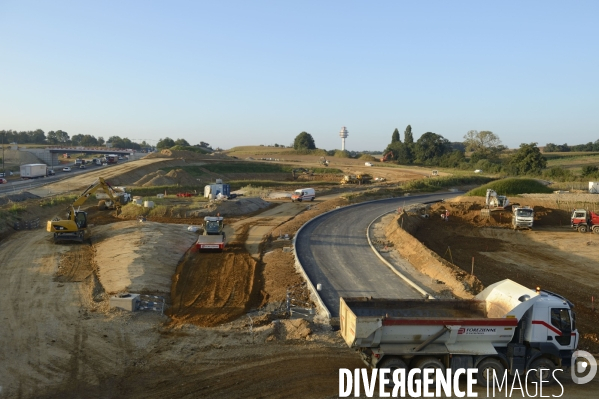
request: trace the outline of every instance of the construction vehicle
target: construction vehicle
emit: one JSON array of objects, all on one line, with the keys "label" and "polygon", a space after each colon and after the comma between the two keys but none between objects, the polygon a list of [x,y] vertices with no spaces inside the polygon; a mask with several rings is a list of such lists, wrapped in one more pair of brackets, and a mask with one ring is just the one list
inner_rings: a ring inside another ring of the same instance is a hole
[{"label": "construction vehicle", "polygon": [[132,200],[131,194],[126,191],[126,187],[118,186],[110,186],[110,195],[105,192],[96,192],[96,199],[101,200],[98,202],[98,206],[99,210],[112,209],[116,208],[114,202],[111,197],[116,198],[121,205],[125,205]]},{"label": "construction vehicle", "polygon": [[339,182],[342,184],[359,184],[370,183],[372,179],[372,175],[363,173],[359,173],[355,175],[344,175],[343,179]]},{"label": "construction vehicle", "polygon": [[392,151],[389,151],[383,155],[384,156],[380,158],[380,162],[387,162],[395,158]]},{"label": "construction vehicle", "polygon": [[295,168],[297,169],[292,169],[292,176],[293,180],[296,180],[300,173],[301,174],[312,176],[313,174],[313,172],[311,170],[303,168]]},{"label": "construction vehicle", "polygon": [[319,161],[323,166],[328,167],[329,163],[329,161],[324,157],[320,157],[320,161]]},{"label": "construction vehicle", "polygon": [[207,249],[217,249],[222,251],[225,246],[226,238],[223,229],[224,228],[223,217],[217,216],[216,217],[206,216],[202,228],[203,231],[196,242],[196,246],[198,250]]},{"label": "construction vehicle", "polygon": [[486,205],[487,209],[492,210],[503,210],[507,209],[511,206],[509,200],[506,196],[498,195],[496,191],[492,189],[487,189],[486,196]]},{"label": "construction vehicle", "polygon": [[588,231],[592,231],[595,233],[599,234],[599,214],[594,212],[583,209],[574,209],[571,218],[571,227],[577,229],[579,232],[584,233]]},{"label": "construction vehicle", "polygon": [[73,241],[82,242],[91,236],[91,232],[88,226],[87,219],[87,212],[80,210],[80,206],[84,204],[90,196],[100,189],[104,191],[110,200],[101,200],[97,206],[103,205],[102,209],[109,208],[116,209],[117,216],[120,211],[121,205],[120,198],[113,195],[114,190],[103,178],[99,178],[95,182],[88,187],[69,207],[66,219],[54,219],[47,222],[47,231],[53,234],[55,242],[62,241]]},{"label": "construction vehicle", "polygon": [[410,368],[435,368],[455,370],[459,368],[478,368],[477,380],[480,385],[487,386],[487,371],[491,372],[489,384],[493,385],[492,374],[494,369],[498,382],[502,379],[506,370],[512,375],[532,370],[528,376],[538,382],[541,378],[546,382],[553,379],[552,370],[570,366],[573,354],[576,350],[579,340],[572,303],[562,296],[538,288],[534,291],[510,280],[504,280],[487,287],[472,300],[423,299],[415,300],[356,298],[340,298],[340,322],[341,334],[349,347],[356,348],[362,359],[369,367],[376,368],[405,369],[407,374]]},{"label": "construction vehicle", "polygon": [[513,206],[512,209],[513,214],[512,215],[512,225],[513,229],[525,228],[532,229],[534,221],[534,211],[531,207],[527,206]]}]

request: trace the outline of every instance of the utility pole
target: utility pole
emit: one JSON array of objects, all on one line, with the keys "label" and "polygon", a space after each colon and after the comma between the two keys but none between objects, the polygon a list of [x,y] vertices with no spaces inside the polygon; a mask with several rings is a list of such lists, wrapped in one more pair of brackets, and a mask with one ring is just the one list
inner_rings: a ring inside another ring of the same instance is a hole
[{"label": "utility pole", "polygon": [[[4,131],[2,134],[2,172],[5,173],[4,162],[5,164],[4,155],[4,138],[6,133]],[[6,178],[6,175],[5,176]]]}]

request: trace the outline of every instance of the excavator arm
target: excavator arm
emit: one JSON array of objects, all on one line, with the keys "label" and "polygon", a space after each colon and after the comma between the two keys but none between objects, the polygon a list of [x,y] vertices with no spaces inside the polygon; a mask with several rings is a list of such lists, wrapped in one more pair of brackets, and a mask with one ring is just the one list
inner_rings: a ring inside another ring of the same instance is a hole
[{"label": "excavator arm", "polygon": [[77,210],[80,206],[86,202],[89,197],[99,189],[102,189],[107,195],[115,206],[118,215],[120,208],[120,201],[113,195],[113,191],[110,185],[102,178],[98,178],[95,182],[88,187],[84,191],[68,208],[68,218],[64,220],[52,220],[47,222],[47,231],[54,234],[54,240],[59,241],[72,240],[82,242],[86,237],[89,237],[89,230],[87,224],[87,216],[86,212]]}]

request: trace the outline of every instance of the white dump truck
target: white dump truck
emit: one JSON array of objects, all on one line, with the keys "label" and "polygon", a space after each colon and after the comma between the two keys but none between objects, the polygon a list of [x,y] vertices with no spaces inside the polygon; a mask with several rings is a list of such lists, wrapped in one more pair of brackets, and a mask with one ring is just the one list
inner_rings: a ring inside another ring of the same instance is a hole
[{"label": "white dump truck", "polygon": [[512,211],[513,212],[512,219],[512,226],[514,229],[525,228],[532,229],[534,222],[534,211],[531,207],[527,206],[513,206]]},{"label": "white dump truck", "polygon": [[424,368],[438,368],[455,370],[459,368],[478,368],[477,382],[486,387],[486,371],[495,370],[496,376],[503,376],[506,369],[512,375],[530,370],[537,370],[530,373],[529,379],[549,381],[553,369],[569,367],[579,340],[572,303],[560,295],[542,290],[534,291],[510,280],[504,280],[488,287],[472,300],[407,300],[360,298],[340,298],[340,324],[342,336],[350,347],[357,349],[363,360],[369,367],[397,369]]}]

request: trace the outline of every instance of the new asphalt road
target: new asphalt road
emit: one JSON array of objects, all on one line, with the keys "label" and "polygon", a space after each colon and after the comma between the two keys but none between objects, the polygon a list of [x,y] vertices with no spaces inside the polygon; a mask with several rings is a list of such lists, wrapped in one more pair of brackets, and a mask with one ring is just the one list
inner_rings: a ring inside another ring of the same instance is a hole
[{"label": "new asphalt road", "polygon": [[410,204],[434,201],[454,197],[457,193],[445,193],[406,197],[400,197],[345,207],[317,218],[306,224],[297,236],[295,245],[298,259],[314,286],[321,284],[322,288],[319,293],[325,305],[331,313],[331,317],[339,317],[339,296],[349,297],[368,296],[383,298],[422,298],[420,294],[391,271],[374,253],[367,241],[366,230],[369,224],[379,216],[385,213]]}]

